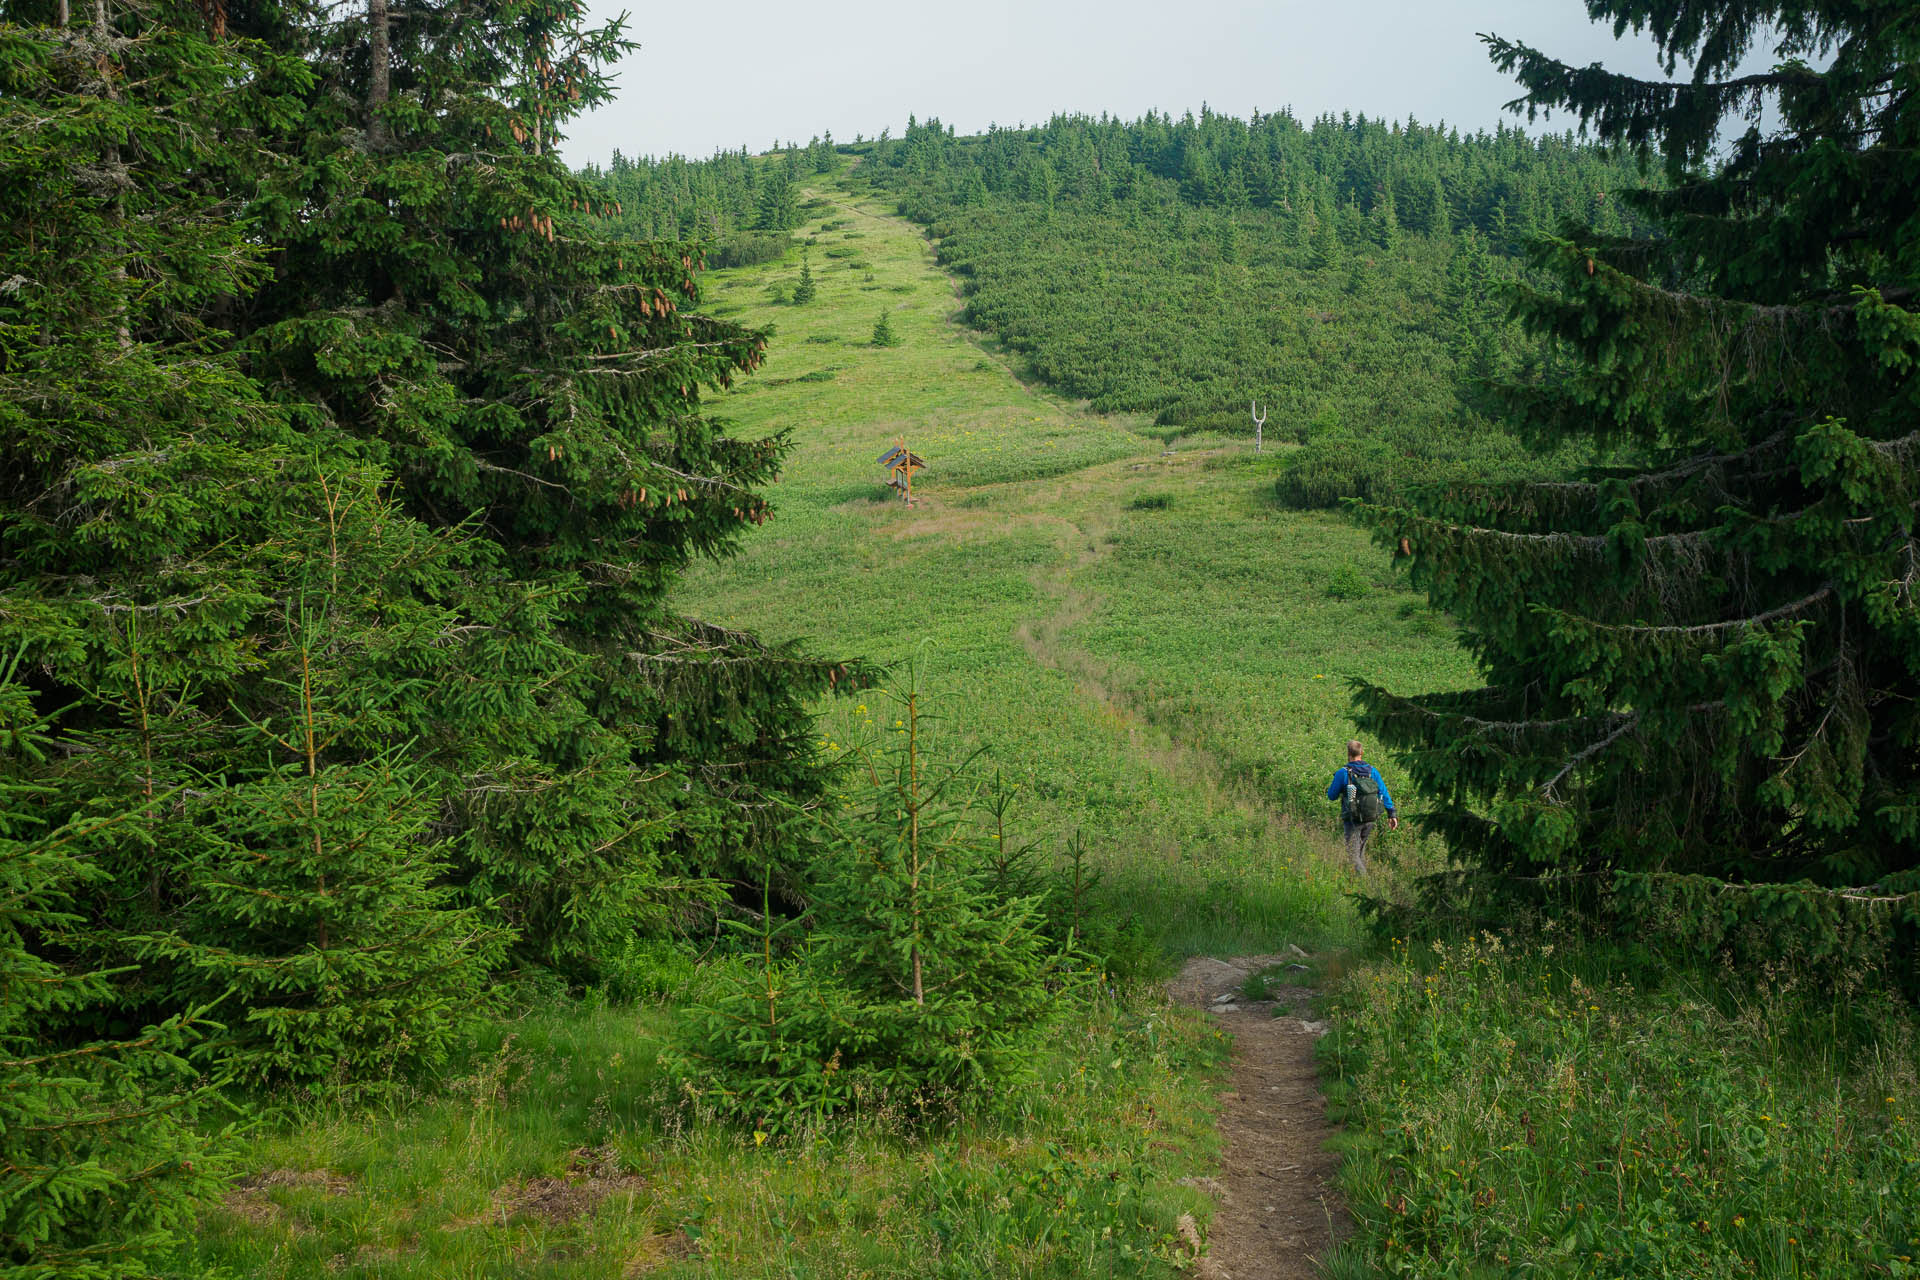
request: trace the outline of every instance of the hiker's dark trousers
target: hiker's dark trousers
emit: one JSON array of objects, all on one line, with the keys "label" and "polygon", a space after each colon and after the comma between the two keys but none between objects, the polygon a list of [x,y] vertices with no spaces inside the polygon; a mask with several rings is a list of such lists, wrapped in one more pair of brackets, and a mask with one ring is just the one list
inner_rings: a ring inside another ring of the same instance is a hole
[{"label": "hiker's dark trousers", "polygon": [[1377,822],[1357,822],[1350,819],[1343,819],[1345,844],[1357,873],[1364,876],[1367,870],[1365,854]]}]

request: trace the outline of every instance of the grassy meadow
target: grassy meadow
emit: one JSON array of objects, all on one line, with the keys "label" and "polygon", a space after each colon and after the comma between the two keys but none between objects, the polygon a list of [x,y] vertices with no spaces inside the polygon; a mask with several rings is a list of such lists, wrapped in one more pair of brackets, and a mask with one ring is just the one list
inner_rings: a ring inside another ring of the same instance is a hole
[{"label": "grassy meadow", "polygon": [[1809,987],[1806,976],[1656,971],[1544,927],[1509,938],[1492,934],[1419,944],[1398,941],[1350,971],[1335,1002],[1334,1031],[1322,1045],[1333,1112],[1344,1119],[1342,1180],[1358,1234],[1329,1267],[1335,1277],[1667,1277],[1704,1280],[1920,1276],[1920,1028],[1903,998],[1838,981]]},{"label": "grassy meadow", "polygon": [[[1100,416],[1026,384],[1016,363],[955,325],[961,304],[922,234],[841,186],[810,193],[802,241],[818,295],[806,306],[778,302],[798,283],[801,259],[711,274],[708,305],[731,318],[777,329],[767,367],[720,406],[744,436],[791,428],[798,444],[774,497],[777,515],[734,559],[698,567],[675,595],[685,612],[893,665],[898,680],[916,679],[956,751],[984,745],[1005,777],[1021,785],[1024,833],[1059,848],[1076,832],[1104,871],[1111,908],[1142,923],[1173,958],[1201,951],[1343,941],[1351,924],[1344,875],[1332,859],[1337,818],[1323,791],[1351,732],[1346,677],[1361,674],[1418,689],[1465,683],[1472,673],[1447,624],[1401,583],[1361,532],[1336,514],[1284,511],[1271,500],[1283,449],[1205,435],[1163,441],[1140,420]],[[927,461],[910,508],[895,498],[875,460],[898,438]],[[822,747],[838,750],[860,733],[885,731],[868,702],[830,707]],[[870,343],[883,309],[901,342],[892,348]],[[1389,843],[1416,862],[1422,856],[1406,829]]]}]

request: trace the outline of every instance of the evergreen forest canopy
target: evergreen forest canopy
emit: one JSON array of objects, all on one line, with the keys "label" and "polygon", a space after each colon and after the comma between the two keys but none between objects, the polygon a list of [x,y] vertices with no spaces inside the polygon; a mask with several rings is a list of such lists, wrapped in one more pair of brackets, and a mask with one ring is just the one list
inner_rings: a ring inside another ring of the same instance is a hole
[{"label": "evergreen forest canopy", "polygon": [[[1437,602],[1461,618],[1488,684],[1472,692],[1411,698],[1362,684],[1364,717],[1443,803],[1435,817],[1473,892],[1579,906],[1610,886],[1616,922],[1638,937],[1664,931],[1685,951],[1764,962],[1784,954],[1821,960],[1835,974],[1890,963],[1910,991],[1920,991],[1920,344],[1920,13],[1911,4],[1824,2],[1757,6],[1595,0],[1594,16],[1648,31],[1687,78],[1663,85],[1564,64],[1525,46],[1490,38],[1494,60],[1526,86],[1528,108],[1570,111],[1602,139],[1661,156],[1668,185],[1629,196],[1659,234],[1629,239],[1592,225],[1536,240],[1530,255],[1542,283],[1516,292],[1518,317],[1551,355],[1495,388],[1503,419],[1531,441],[1628,448],[1635,461],[1565,481],[1427,485],[1358,509]],[[1723,79],[1763,39],[1778,56],[1771,72]],[[1722,123],[1737,111],[1752,123],[1715,158]]]},{"label": "evergreen forest canopy", "polygon": [[[1527,350],[1497,295],[1518,274],[1530,239],[1573,218],[1618,234],[1643,233],[1646,225],[1616,194],[1648,180],[1633,161],[1561,134],[1536,138],[1517,128],[1476,133],[1348,115],[1303,123],[1284,111],[1243,121],[1203,110],[1198,118],[1151,114],[1135,122],[1077,116],[960,139],[937,121],[909,122],[904,136],[839,148],[865,158],[855,174],[885,188],[938,238],[940,260],[964,280],[967,320],[1022,353],[1038,377],[1106,412],[1150,412],[1167,436],[1203,429],[1250,432],[1249,401],[1269,406],[1275,436],[1308,445],[1289,461],[1282,495],[1301,505],[1325,505],[1413,474],[1560,473],[1582,457],[1573,450],[1537,457],[1483,415],[1474,388]],[[728,152],[705,162],[614,163],[598,173],[638,229],[674,229],[717,239],[715,261],[754,262],[785,247],[768,231],[793,225],[792,190],[810,174],[834,167],[829,139],[762,161]]]},{"label": "evergreen forest canopy", "polygon": [[567,119],[609,96],[605,64],[630,43],[571,0],[338,8],[53,0],[5,5],[0,32],[0,748],[0,1029],[10,1079],[0,1106],[0,1266],[41,1276],[145,1274],[144,1252],[182,1224],[223,1167],[195,1120],[218,1083],[357,1089],[441,1061],[513,966],[589,981],[633,937],[777,858],[804,863],[808,838],[782,816],[820,791],[803,704],[860,672],[668,612],[663,592],[690,557],[725,554],[762,520],[786,440],[734,438],[701,399],[760,363],[765,336],[699,313],[698,244],[622,238],[599,191],[566,170],[552,149]]}]

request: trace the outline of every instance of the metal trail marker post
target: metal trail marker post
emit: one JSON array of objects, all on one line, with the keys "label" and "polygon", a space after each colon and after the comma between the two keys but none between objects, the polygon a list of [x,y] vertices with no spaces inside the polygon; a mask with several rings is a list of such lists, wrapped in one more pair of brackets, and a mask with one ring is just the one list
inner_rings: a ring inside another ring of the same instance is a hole
[{"label": "metal trail marker post", "polygon": [[1264,423],[1267,419],[1267,415],[1260,411],[1256,401],[1250,401],[1250,408],[1256,428],[1256,453],[1263,452],[1263,431]]}]

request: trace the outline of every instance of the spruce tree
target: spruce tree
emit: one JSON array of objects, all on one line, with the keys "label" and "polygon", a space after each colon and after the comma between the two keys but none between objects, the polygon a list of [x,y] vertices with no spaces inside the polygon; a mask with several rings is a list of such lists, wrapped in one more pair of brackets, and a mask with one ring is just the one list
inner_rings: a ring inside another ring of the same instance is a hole
[{"label": "spruce tree", "polygon": [[200,1010],[174,1016],[135,1035],[72,1037],[74,1022],[102,1025],[111,1021],[113,973],[74,966],[70,940],[89,923],[76,907],[76,891],[107,876],[88,849],[127,842],[152,857],[138,809],[94,815],[55,825],[44,816],[60,799],[49,787],[20,781],[21,769],[43,758],[52,743],[30,689],[18,681],[18,656],[0,672],[0,1273],[46,1280],[110,1280],[151,1275],[153,1262],[191,1222],[199,1202],[216,1192],[223,1169],[221,1142],[198,1128],[212,1091],[182,1057],[211,1029]]},{"label": "spruce tree", "polygon": [[[473,904],[498,903],[527,957],[590,976],[597,958],[663,909],[661,868],[730,874],[758,863],[766,791],[819,788],[808,759],[805,699],[828,689],[841,667],[671,614],[665,589],[694,555],[724,554],[771,513],[761,488],[778,474],[785,438],[738,439],[702,410],[702,397],[760,364],[765,336],[699,313],[698,244],[617,239],[607,193],[566,169],[553,150],[559,129],[611,92],[604,65],[628,44],[618,25],[591,26],[574,0],[458,7],[395,5],[323,32],[328,51],[283,145],[298,161],[261,174],[250,201],[264,237],[276,246],[275,272],[243,317],[248,367],[308,434],[369,456],[391,472],[403,514],[439,532],[461,531],[481,544],[453,576],[482,624],[460,632],[459,650],[492,679],[437,683],[393,732],[416,741],[447,805],[455,877]],[[304,48],[309,33],[291,26],[271,33],[289,52]],[[761,174],[765,192],[788,178],[778,165]]]},{"label": "spruce tree", "polygon": [[1015,873],[1007,854],[960,807],[960,794],[979,785],[968,766],[937,763],[927,750],[927,723],[915,692],[899,698],[899,727],[888,744],[866,746],[845,785],[865,793],[842,813],[818,812],[809,820],[825,828],[824,850],[808,886],[807,938],[793,947],[774,923],[770,894],[763,888],[761,921],[735,927],[751,941],[756,960],[711,1001],[695,1008],[662,1058],[689,1098],[765,1128],[788,1128],[851,1105],[882,1103],[914,1114],[942,1110],[1016,1079],[1032,1065],[1034,1030],[1044,1023],[1068,980],[1075,937],[1055,953],[1045,935],[1042,886]]},{"label": "spruce tree", "polygon": [[567,114],[605,95],[597,67],[621,45],[618,31],[582,30],[577,5],[370,6],[366,21],[320,24],[303,10],[100,3],[39,10],[40,25],[0,24],[0,256],[0,653],[21,653],[20,677],[57,748],[9,764],[50,831],[132,812],[65,890],[76,921],[52,963],[73,974],[143,960],[77,1005],[45,1009],[33,1031],[60,1052],[87,1044],[94,1024],[161,1025],[214,999],[229,1034],[208,1044],[245,1076],[341,1079],[434,1059],[485,995],[502,944],[578,975],[672,908],[687,884],[764,861],[771,797],[817,795],[806,702],[857,672],[669,612],[665,588],[692,556],[723,553],[769,513],[760,489],[780,465],[782,439],[738,440],[701,410],[701,396],[758,364],[763,337],[698,314],[698,245],[613,239],[605,193],[561,167],[551,148]]},{"label": "spruce tree", "polygon": [[1478,234],[1470,227],[1455,244],[1446,272],[1446,342],[1449,355],[1453,358],[1463,406],[1480,407],[1487,386],[1495,374],[1503,330],[1492,260]]},{"label": "spruce tree", "polygon": [[[269,591],[251,557],[276,538],[260,507],[277,492],[280,464],[302,448],[290,426],[237,368],[216,321],[263,276],[263,247],[224,210],[218,137],[254,128],[304,84],[302,71],[252,42],[221,39],[198,10],[158,5],[135,14],[103,4],[43,15],[44,25],[0,24],[0,204],[0,255],[14,284],[0,294],[0,650],[21,655],[21,676],[59,749],[14,762],[16,781],[35,786],[49,827],[140,809],[137,839],[109,841],[91,851],[94,871],[70,890],[85,925],[70,931],[67,961],[77,969],[123,965],[130,935],[156,926],[175,899],[177,865],[159,832],[182,807],[191,770],[179,750],[206,743],[204,707],[224,709],[251,662],[250,620]],[[157,1019],[177,1011],[148,1002],[147,974],[123,974],[106,990],[127,1020]],[[43,1027],[52,1044],[84,1040],[90,1016],[76,1016],[68,1037]]]},{"label": "spruce tree", "polygon": [[1378,199],[1367,218],[1368,233],[1374,245],[1390,253],[1399,246],[1401,226],[1396,205],[1389,190]]},{"label": "spruce tree", "polygon": [[794,305],[805,305],[813,301],[817,295],[817,286],[810,269],[810,260],[803,251],[803,262],[802,271],[794,289],[791,300]]},{"label": "spruce tree", "polygon": [[[55,748],[16,762],[8,777],[33,788],[48,827],[82,830],[105,816],[138,813],[84,850],[88,872],[66,889],[77,922],[61,938],[60,964],[73,974],[115,967],[115,981],[88,989],[106,1008],[58,1006],[38,1020],[48,1051],[79,1051],[106,1021],[162,1024],[211,1005],[230,1034],[196,1044],[252,1075],[379,1072],[401,1059],[434,1057],[485,987],[489,935],[450,907],[418,815],[375,803],[336,818],[335,794],[363,794],[364,774],[436,720],[427,691],[496,680],[504,664],[460,636],[519,633],[523,652],[553,654],[538,605],[488,582],[487,549],[463,530],[436,530],[393,509],[379,491],[390,477],[335,434],[300,430],[243,369],[228,331],[266,275],[264,238],[229,212],[253,178],[217,144],[226,137],[260,138],[293,117],[312,81],[303,63],[220,28],[220,13],[186,5],[122,9],[99,3],[65,27],[0,28],[12,120],[0,145],[0,196],[10,214],[1,243],[21,285],[0,298],[0,450],[6,464],[0,498],[0,641],[15,653]],[[301,698],[351,656],[351,731],[321,730],[304,759],[315,784],[298,806],[265,795],[285,779],[268,737],[287,738]],[[323,1015],[278,1034],[277,1070],[254,1070],[250,1056],[268,1008],[312,1003]],[[408,970],[442,972],[458,996],[438,1004],[409,1004]],[[286,618],[311,611],[330,638],[322,647],[288,644]],[[450,722],[437,731],[470,759],[488,745]],[[363,1052],[335,1053],[347,1026]]]},{"label": "spruce tree", "polygon": [[444,812],[418,747],[397,736],[436,679],[475,680],[447,640],[475,617],[425,602],[410,566],[443,564],[466,548],[407,519],[379,494],[378,472],[304,475],[291,466],[283,484],[299,508],[308,481],[317,500],[305,531],[294,513],[276,523],[290,535],[278,567],[287,586],[255,629],[255,659],[241,717],[216,758],[207,744],[171,753],[201,767],[217,758],[223,774],[188,814],[161,827],[181,883],[165,929],[137,940],[174,1008],[206,1003],[230,1010],[220,1056],[242,1079],[340,1085],[389,1080],[406,1068],[436,1065],[491,997],[490,978],[512,936],[489,904],[462,904],[446,880],[452,847],[428,830]]},{"label": "spruce tree", "polygon": [[760,173],[760,183],[756,196],[754,228],[773,232],[789,230],[798,225],[799,217],[794,187],[787,167],[778,161],[765,166]]},{"label": "spruce tree", "polygon": [[[1550,351],[1500,393],[1510,419],[1540,442],[1589,441],[1616,461],[1573,483],[1453,486],[1363,513],[1390,547],[1411,551],[1415,580],[1464,623],[1486,687],[1411,698],[1363,684],[1364,722],[1405,756],[1456,856],[1495,878],[1695,873],[1715,880],[1920,889],[1920,431],[1920,315],[1920,98],[1913,92],[1920,37],[1910,6],[1818,0],[1743,5],[1593,0],[1595,18],[1648,31],[1685,79],[1664,84],[1562,63],[1522,45],[1490,37],[1493,59],[1524,85],[1526,111],[1569,110],[1602,139],[1664,158],[1668,185],[1632,197],[1660,233],[1633,241],[1586,231],[1537,241],[1533,262],[1555,285],[1518,295],[1519,315]],[[1776,48],[1771,70],[1734,77],[1734,66],[1762,39]],[[1751,122],[1720,151],[1715,145],[1731,112]]]},{"label": "spruce tree", "polygon": [[808,156],[814,172],[818,174],[828,174],[833,172],[839,167],[839,157],[829,129],[822,137],[811,142],[808,149]]}]

